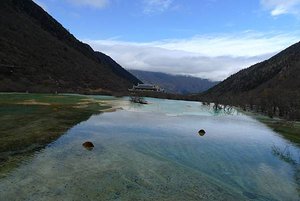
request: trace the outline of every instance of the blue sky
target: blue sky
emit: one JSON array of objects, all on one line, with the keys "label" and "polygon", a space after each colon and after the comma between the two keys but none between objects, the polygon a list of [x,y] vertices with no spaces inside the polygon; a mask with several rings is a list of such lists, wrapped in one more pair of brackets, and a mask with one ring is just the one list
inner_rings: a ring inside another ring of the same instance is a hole
[{"label": "blue sky", "polygon": [[176,74],[186,74],[216,80],[221,80],[243,68],[268,58],[292,44],[300,40],[300,0],[200,0],[63,0],[34,0],[62,24],[66,28],[79,39],[89,44],[96,50],[106,53],[126,68],[165,72]]}]

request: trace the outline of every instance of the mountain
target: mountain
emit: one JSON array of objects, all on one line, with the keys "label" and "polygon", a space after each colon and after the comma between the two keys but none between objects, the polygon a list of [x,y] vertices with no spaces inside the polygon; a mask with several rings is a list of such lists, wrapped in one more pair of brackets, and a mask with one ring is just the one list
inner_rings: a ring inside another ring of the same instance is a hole
[{"label": "mountain", "polygon": [[195,77],[179,75],[174,75],[163,73],[157,72],[153,72],[137,70],[129,70],[129,72],[130,72],[138,78],[145,83],[154,84],[158,85],[166,91],[170,93],[180,94],[184,94],[199,93],[204,91],[212,87],[218,83],[219,82],[215,82],[205,79],[203,79]]},{"label": "mountain", "polygon": [[140,82],[139,80],[124,69],[112,59],[103,53],[95,52],[90,46],[79,41],[67,30],[59,23],[31,0],[6,0],[1,2],[0,15],[0,91],[19,91],[42,92],[56,92],[97,93],[125,92],[134,85]]},{"label": "mountain", "polygon": [[244,69],[233,75],[201,95],[200,98],[206,100],[213,100],[225,103],[239,105],[247,105],[251,107],[258,107],[261,111],[266,112],[271,115],[276,114],[283,117],[293,119],[300,119],[300,42],[298,42],[269,59],[260,63],[254,65],[246,69]]}]

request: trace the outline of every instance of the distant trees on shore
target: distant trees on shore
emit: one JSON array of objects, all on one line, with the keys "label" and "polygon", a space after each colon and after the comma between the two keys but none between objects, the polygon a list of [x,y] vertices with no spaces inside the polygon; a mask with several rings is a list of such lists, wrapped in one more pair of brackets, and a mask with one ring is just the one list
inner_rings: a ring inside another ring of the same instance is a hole
[{"label": "distant trees on shore", "polygon": [[230,95],[215,97],[208,98],[204,98],[204,101],[208,102],[212,102],[218,105],[219,104],[237,106],[245,110],[253,111],[261,113],[269,116],[270,117],[279,117],[291,121],[300,120],[300,91],[288,91],[284,92],[281,90],[280,92],[272,89],[264,89],[258,98],[255,94],[250,93],[246,93],[238,95],[233,95],[235,94]]}]

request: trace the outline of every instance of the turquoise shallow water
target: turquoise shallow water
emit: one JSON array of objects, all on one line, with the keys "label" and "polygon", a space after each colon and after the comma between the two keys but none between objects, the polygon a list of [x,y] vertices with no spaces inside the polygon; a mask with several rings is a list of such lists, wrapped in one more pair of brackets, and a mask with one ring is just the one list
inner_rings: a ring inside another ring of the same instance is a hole
[{"label": "turquoise shallow water", "polygon": [[[114,112],[95,115],[86,121],[73,127],[57,140],[25,161],[8,175],[0,180],[0,200],[299,200],[299,158],[300,149],[284,139],[264,125],[249,117],[232,110],[230,113],[216,112],[198,102],[191,102],[155,99],[147,99],[150,104],[146,105],[138,105],[130,104],[126,99],[112,100],[113,105],[123,108]],[[84,141],[92,141],[95,147],[91,152],[82,147]],[[206,129],[206,134],[202,137],[198,135],[198,129]]]}]

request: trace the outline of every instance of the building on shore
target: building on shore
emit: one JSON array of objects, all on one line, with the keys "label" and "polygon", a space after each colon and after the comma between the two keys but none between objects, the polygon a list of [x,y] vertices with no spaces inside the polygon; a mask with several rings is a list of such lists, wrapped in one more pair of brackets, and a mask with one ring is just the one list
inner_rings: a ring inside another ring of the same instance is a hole
[{"label": "building on shore", "polygon": [[128,90],[132,92],[139,91],[144,91],[157,92],[161,92],[165,91],[158,86],[150,84],[139,84],[135,86],[134,85],[132,89],[130,89]]}]

